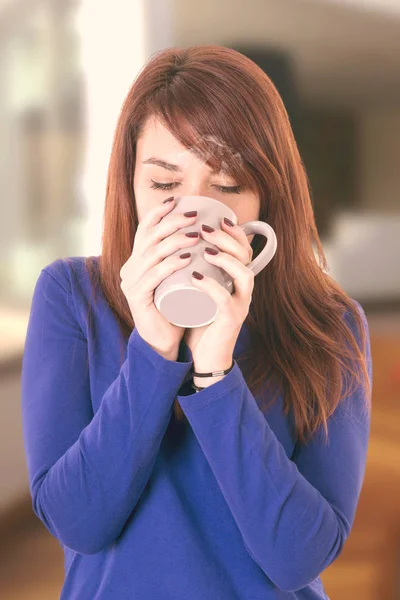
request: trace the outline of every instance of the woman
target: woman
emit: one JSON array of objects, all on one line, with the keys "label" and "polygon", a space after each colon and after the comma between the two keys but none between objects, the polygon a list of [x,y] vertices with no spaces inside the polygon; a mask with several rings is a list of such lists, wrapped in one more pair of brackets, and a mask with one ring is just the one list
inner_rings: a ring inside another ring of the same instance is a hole
[{"label": "woman", "polygon": [[[339,556],[352,526],[364,476],[370,423],[371,363],[369,333],[364,311],[326,274],[326,262],[315,225],[306,176],[283,103],[268,76],[245,56],[228,48],[210,45],[167,49],[153,56],[134,82],[119,117],[109,166],[101,257],[58,259],[42,269],[35,288],[23,360],[22,397],[24,435],[34,512],[64,548],[65,578],[61,600],[158,599],[327,599],[319,574]],[[217,246],[219,253],[204,258],[226,270],[234,280],[235,292],[231,295],[212,279],[193,274],[193,284],[210,294],[220,309],[214,322],[207,326],[186,331],[167,322],[153,304],[153,291],[167,275],[191,263],[190,249],[199,239],[179,232],[190,223],[203,239]],[[249,240],[239,227],[222,222],[220,230],[204,231],[195,217],[169,213],[177,195],[207,195],[224,202],[237,213],[239,224],[254,219],[266,220],[276,231],[279,249],[270,264],[254,279],[246,266],[261,249],[259,237]]]}]

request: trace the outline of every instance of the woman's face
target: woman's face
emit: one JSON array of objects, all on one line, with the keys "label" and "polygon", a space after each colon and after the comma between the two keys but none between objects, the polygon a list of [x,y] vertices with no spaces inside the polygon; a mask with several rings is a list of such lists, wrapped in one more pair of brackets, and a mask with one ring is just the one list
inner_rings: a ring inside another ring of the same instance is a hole
[{"label": "woman's face", "polygon": [[[169,196],[200,195],[211,197],[224,203],[236,213],[239,225],[251,220],[258,220],[260,204],[258,195],[246,189],[235,194],[235,189],[240,183],[221,170],[217,173],[213,173],[210,167],[201,160],[199,153],[195,154],[180,144],[176,138],[166,129],[158,119],[153,117],[147,120],[142,134],[137,141],[134,180],[134,191],[139,223],[149,210],[160,204]],[[158,160],[168,164],[163,166],[154,162]],[[254,234],[247,236],[251,244]]]}]

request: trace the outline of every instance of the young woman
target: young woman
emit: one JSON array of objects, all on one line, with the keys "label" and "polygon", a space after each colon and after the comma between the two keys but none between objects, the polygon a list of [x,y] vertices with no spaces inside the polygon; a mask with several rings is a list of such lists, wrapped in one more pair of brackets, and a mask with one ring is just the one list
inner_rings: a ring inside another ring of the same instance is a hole
[{"label": "young woman", "polygon": [[[62,545],[65,555],[65,579],[60,600],[172,600],[327,599],[319,574],[339,556],[351,530],[364,477],[371,415],[371,359],[368,326],[363,309],[330,278],[315,224],[305,172],[281,98],[267,75],[244,55],[225,47],[206,45],[186,49],[170,48],[155,54],[135,80],[119,115],[108,174],[101,256],[61,258],[42,268],[34,292],[23,360],[22,399],[24,438],[34,512]],[[186,331],[167,322],[153,304],[153,291],[167,275],[190,264],[190,250],[200,238],[179,232],[189,224],[205,240],[217,246],[220,253],[203,257],[228,272],[236,286],[232,296],[213,279],[193,274],[193,284],[208,292],[220,310],[211,325]],[[254,219],[266,220],[277,233],[278,249],[271,263],[254,278],[247,267],[265,238],[248,239],[239,227],[223,222],[215,231],[204,230],[196,216],[169,213],[175,204],[169,197],[189,194],[209,196],[226,203],[237,215],[239,224]]]}]

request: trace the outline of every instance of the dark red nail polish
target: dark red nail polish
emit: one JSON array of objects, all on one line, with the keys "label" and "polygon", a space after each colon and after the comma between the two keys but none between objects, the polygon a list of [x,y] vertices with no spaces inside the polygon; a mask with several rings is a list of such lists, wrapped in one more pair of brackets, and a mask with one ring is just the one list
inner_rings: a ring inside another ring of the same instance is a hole
[{"label": "dark red nail polish", "polygon": [[192,274],[193,277],[199,280],[203,279],[204,277],[205,276],[200,273],[196,271],[193,271]]},{"label": "dark red nail polish", "polygon": [[213,255],[215,255],[219,253],[219,250],[213,248],[207,247],[205,249],[206,254],[207,253]]},{"label": "dark red nail polish", "polygon": [[172,201],[173,199],[174,201],[174,196],[173,196],[171,197],[170,197],[164,200],[163,202],[164,204]]},{"label": "dark red nail polish", "polygon": [[180,257],[181,259],[185,259],[190,257],[191,255],[188,251],[187,253],[181,254]]},{"label": "dark red nail polish", "polygon": [[214,228],[210,226],[206,225],[203,224],[202,226],[202,230],[209,233],[214,232]]},{"label": "dark red nail polish", "polygon": [[235,226],[234,225],[234,223],[229,219],[225,217],[224,216],[224,220],[225,224],[231,227]]}]

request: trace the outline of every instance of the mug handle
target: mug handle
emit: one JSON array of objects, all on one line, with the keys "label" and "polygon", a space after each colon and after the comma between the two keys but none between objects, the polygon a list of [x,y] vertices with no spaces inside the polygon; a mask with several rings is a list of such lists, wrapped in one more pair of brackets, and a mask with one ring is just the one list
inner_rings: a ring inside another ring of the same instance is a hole
[{"label": "mug handle", "polygon": [[277,240],[275,232],[269,224],[263,221],[250,221],[238,226],[245,232],[246,235],[256,234],[255,233],[263,235],[267,238],[267,242],[265,246],[258,256],[253,261],[247,265],[247,268],[251,269],[256,276],[271,260],[276,253],[277,245]]}]

